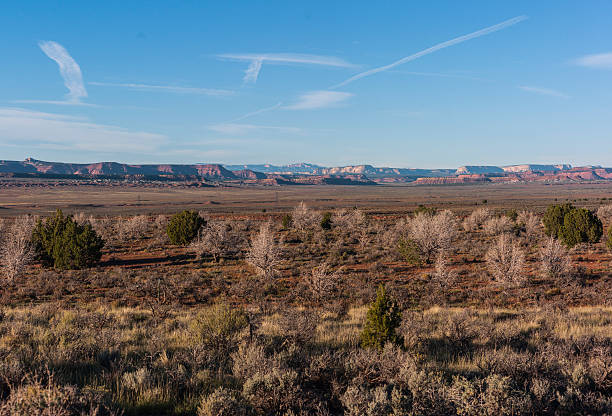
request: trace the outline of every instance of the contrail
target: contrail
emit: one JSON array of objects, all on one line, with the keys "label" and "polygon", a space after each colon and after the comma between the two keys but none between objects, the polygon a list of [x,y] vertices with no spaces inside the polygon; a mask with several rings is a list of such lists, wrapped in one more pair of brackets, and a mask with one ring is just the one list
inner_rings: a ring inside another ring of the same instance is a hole
[{"label": "contrail", "polygon": [[264,63],[289,64],[304,64],[351,68],[356,66],[337,57],[317,55],[289,53],[275,53],[255,54],[252,53],[248,54],[223,54],[217,55],[217,58],[251,62],[249,65],[242,80],[246,83],[250,82],[255,83]]},{"label": "contrail", "polygon": [[61,76],[63,77],[65,86],[70,90],[68,95],[71,101],[77,102],[82,98],[87,97],[87,92],[84,86],[80,67],[63,46],[53,41],[39,41],[39,46],[44,53],[58,64]]},{"label": "contrail", "polygon": [[259,114],[277,109],[281,107],[282,103],[283,102],[278,102],[278,103],[272,106],[264,108],[245,114],[244,115],[232,120],[232,122],[240,121],[245,119],[256,115]]},{"label": "contrail", "polygon": [[527,19],[527,16],[518,16],[495,25],[443,42],[409,56],[403,58],[390,64],[359,73],[338,84],[331,87],[331,89],[339,88],[359,79],[390,69],[397,66],[414,60],[437,51],[469,40],[495,32],[523,21]]}]

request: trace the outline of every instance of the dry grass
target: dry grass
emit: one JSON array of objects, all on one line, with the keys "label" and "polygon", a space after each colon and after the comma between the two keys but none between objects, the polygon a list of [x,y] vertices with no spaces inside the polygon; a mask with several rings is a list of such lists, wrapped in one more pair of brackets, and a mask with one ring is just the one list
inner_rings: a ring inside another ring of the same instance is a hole
[{"label": "dry grass", "polygon": [[[548,410],[598,412],[610,405],[603,396],[612,386],[612,377],[605,374],[605,366],[611,364],[612,340],[612,307],[573,308],[566,310],[528,309],[520,311],[505,309],[483,310],[435,307],[420,311],[405,311],[402,332],[405,338],[405,351],[386,349],[381,354],[364,351],[357,346],[367,307],[350,308],[345,315],[302,308],[281,310],[258,318],[260,323],[251,338],[240,319],[241,309],[184,308],[157,323],[148,310],[91,305],[76,309],[64,309],[55,304],[44,304],[36,307],[5,308],[0,328],[0,366],[5,382],[0,386],[11,402],[31,404],[24,388],[37,389],[67,403],[78,403],[81,392],[98,391],[97,399],[89,396],[86,403],[104,407],[110,412],[122,409],[130,414],[194,414],[203,398],[222,386],[232,403],[261,410],[283,408],[309,412],[322,404],[332,414],[341,414],[351,406],[345,393],[352,386],[369,389],[393,383],[406,389],[414,389],[413,381],[433,370],[441,375],[442,379],[426,379],[419,389],[434,389],[437,404],[422,402],[423,406],[445,405],[454,413],[466,404],[442,392],[459,388],[453,381],[457,375],[470,383],[495,375],[506,378],[510,390],[544,379],[563,396],[570,386],[577,395],[592,394],[585,402],[547,402]],[[247,393],[261,388],[252,383],[263,374],[251,366],[265,370],[269,386],[258,392],[275,396],[273,405]],[[543,411],[537,398],[524,390],[520,395],[529,405],[516,413]],[[221,352],[233,361],[213,370],[210,358]],[[208,322],[202,339],[194,343],[197,327],[193,322]],[[294,318],[308,313],[317,324],[313,326]],[[232,313],[238,326],[227,326],[226,313]],[[232,367],[239,369],[242,379],[232,378]],[[585,381],[576,384],[576,371],[581,371]],[[235,354],[240,344],[252,349]],[[556,372],[560,365],[568,370],[564,373]],[[490,406],[499,405],[501,399],[494,399]],[[283,400],[285,394],[292,398],[291,403]],[[317,389],[311,390],[313,382],[318,383]]]},{"label": "dry grass", "polygon": [[[541,249],[545,246],[537,216],[523,212],[533,230],[516,223],[512,248],[525,254],[517,273],[525,277],[521,285],[499,285],[487,270],[486,253],[498,238],[471,224],[463,231],[461,225],[470,212],[445,213],[444,227],[422,227],[451,236],[433,248],[443,254],[437,264],[412,264],[397,256],[396,243],[405,236],[410,237],[410,221],[393,206],[386,212],[337,211],[330,230],[320,229],[321,211],[309,211],[309,230],[281,230],[279,216],[261,213],[209,215],[211,220],[253,242],[250,246],[231,242],[229,250],[217,250],[203,239],[199,248],[170,246],[161,234],[166,217],[136,216],[129,238],[116,238],[106,249],[100,266],[90,270],[58,272],[32,265],[1,287],[0,342],[0,399],[20,405],[35,397],[49,397],[74,405],[82,402],[108,413],[122,411],[129,415],[196,415],[222,411],[238,414],[382,414],[601,414],[612,411],[612,322],[609,263],[612,258],[603,242],[569,251],[575,270],[562,278],[554,273],[541,274]],[[359,338],[377,285],[385,283],[403,311],[402,344],[375,351],[359,348]],[[259,239],[259,269],[269,269],[262,278],[247,264]],[[96,222],[100,226],[133,222],[109,217]]]}]

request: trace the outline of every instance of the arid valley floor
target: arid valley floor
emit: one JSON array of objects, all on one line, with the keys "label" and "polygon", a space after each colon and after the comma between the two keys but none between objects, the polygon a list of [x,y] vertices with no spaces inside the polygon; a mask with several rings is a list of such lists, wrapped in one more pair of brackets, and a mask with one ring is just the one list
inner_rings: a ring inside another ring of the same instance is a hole
[{"label": "arid valley floor", "polygon": [[[612,410],[612,254],[605,245],[612,209],[600,208],[612,204],[612,183],[541,183],[432,186],[409,185],[237,187],[78,186],[60,181],[46,184],[25,182],[6,186],[0,190],[0,214],[5,232],[25,214],[47,217],[59,209],[81,223],[90,223],[105,242],[100,263],[84,270],[54,270],[35,261],[1,286],[0,355],[0,415],[49,403],[72,410],[53,414],[204,415],[261,415],[574,414],[609,414]],[[543,252],[549,243],[540,221],[548,206],[564,202],[604,214],[604,235],[599,243],[571,247],[565,270],[554,275],[543,272]],[[381,284],[401,315],[397,341],[379,350],[364,348],[362,332]],[[415,232],[416,217],[447,217],[444,240],[415,258],[403,239]],[[189,245],[171,245],[165,232],[170,216],[186,209],[198,212],[206,221],[201,238]],[[490,250],[505,235],[524,259],[512,282],[501,279],[488,262]],[[268,235],[264,266],[252,254],[265,230]]]}]

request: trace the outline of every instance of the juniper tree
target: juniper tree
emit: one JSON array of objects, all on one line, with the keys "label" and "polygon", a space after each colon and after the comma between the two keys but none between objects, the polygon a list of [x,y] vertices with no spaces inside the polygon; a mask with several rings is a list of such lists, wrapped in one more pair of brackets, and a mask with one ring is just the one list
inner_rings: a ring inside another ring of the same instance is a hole
[{"label": "juniper tree", "polygon": [[361,346],[364,348],[375,348],[381,351],[385,344],[389,342],[400,346],[403,342],[403,338],[395,331],[400,326],[402,315],[393,299],[387,295],[384,285],[380,285],[377,291],[377,295],[376,299],[371,305],[367,313],[366,323],[360,336]]}]

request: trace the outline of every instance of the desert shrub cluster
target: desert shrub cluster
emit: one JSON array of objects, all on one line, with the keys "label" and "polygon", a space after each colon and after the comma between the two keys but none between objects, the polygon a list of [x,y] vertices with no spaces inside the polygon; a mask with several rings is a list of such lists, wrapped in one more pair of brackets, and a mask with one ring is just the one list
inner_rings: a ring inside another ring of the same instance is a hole
[{"label": "desert shrub cluster", "polygon": [[609,251],[599,237],[611,228],[593,212],[562,205],[549,208],[543,216],[532,212],[499,212],[483,208],[466,213],[422,207],[407,215],[381,216],[354,209],[319,212],[302,203],[289,214],[249,216],[209,215],[187,210],[172,217],[143,215],[119,218],[56,214],[48,218],[22,217],[0,221],[0,264],[3,276],[0,300],[0,415],[339,415],[606,414],[612,412],[612,307]]},{"label": "desert shrub cluster", "polygon": [[[348,309],[346,314],[315,310],[305,319],[295,319],[301,313],[280,308],[267,314],[252,314],[241,307],[224,304],[177,311],[158,323],[146,310],[96,305],[75,309],[48,304],[30,308],[6,308],[0,327],[1,414],[80,415],[126,414],[257,415],[313,414],[344,415],[449,414],[606,414],[612,410],[610,369],[612,357],[609,308],[569,310],[538,309],[521,311],[499,310],[481,311],[438,308],[404,312],[392,317],[395,336],[374,348],[361,347],[371,314],[366,307]],[[293,319],[282,319],[288,313]]]}]

